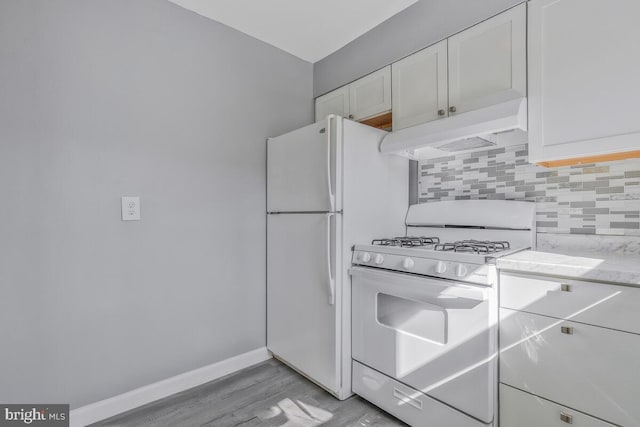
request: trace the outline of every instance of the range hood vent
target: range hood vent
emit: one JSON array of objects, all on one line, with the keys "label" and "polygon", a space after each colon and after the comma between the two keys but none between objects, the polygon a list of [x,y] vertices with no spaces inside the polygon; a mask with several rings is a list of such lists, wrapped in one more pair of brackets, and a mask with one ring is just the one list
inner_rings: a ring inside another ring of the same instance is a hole
[{"label": "range hood vent", "polygon": [[380,149],[382,153],[396,154],[414,160],[419,160],[446,156],[456,153],[474,151],[485,148],[494,148],[527,143],[527,98],[519,98],[495,105],[422,124],[390,133],[383,139]]},{"label": "range hood vent", "polygon": [[479,136],[471,138],[459,140],[443,144],[438,146],[438,149],[449,152],[456,152],[470,150],[487,147],[494,146],[498,145],[496,143],[491,141],[486,137],[485,138]]}]

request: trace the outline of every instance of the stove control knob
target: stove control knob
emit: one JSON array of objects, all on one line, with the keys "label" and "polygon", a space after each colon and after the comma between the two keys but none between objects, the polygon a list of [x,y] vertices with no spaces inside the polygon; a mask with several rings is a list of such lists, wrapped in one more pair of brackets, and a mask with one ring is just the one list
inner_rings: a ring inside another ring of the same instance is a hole
[{"label": "stove control knob", "polygon": [[359,259],[363,262],[367,262],[371,261],[371,254],[367,252],[366,252],[359,254]]},{"label": "stove control knob", "polygon": [[435,267],[436,274],[437,273],[442,274],[446,272],[447,268],[447,264],[441,261],[438,261],[438,262]]},{"label": "stove control knob", "polygon": [[408,257],[404,259],[402,265],[405,270],[411,270],[414,266],[414,262],[410,257],[409,259]]},{"label": "stove control knob", "polygon": [[464,277],[467,273],[467,268],[463,264],[459,264],[456,269],[456,276],[459,277]]},{"label": "stove control knob", "polygon": [[384,262],[384,258],[383,255],[379,254],[378,253],[375,257],[374,261],[376,265],[380,265]]}]

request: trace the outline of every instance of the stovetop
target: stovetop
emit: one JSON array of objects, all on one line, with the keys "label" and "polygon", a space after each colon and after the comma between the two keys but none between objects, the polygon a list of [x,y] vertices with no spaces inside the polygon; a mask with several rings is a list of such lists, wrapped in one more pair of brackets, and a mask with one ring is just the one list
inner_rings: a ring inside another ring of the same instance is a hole
[{"label": "stovetop", "polygon": [[429,237],[405,236],[400,237],[376,239],[372,240],[372,245],[400,247],[420,247],[429,246],[440,243],[440,239],[437,237]]},{"label": "stovetop", "polygon": [[371,267],[395,271],[466,281],[485,285],[493,282],[491,270],[496,258],[514,253],[528,248],[521,247],[513,248],[507,241],[494,241],[466,240],[443,242],[443,238],[419,236],[405,236],[373,240],[370,245],[354,245],[353,266]]},{"label": "stovetop", "polygon": [[432,240],[428,242],[423,236],[416,239],[376,239],[369,245],[355,245],[352,262],[355,267],[364,267],[381,269],[403,273],[409,273],[482,285],[490,286],[496,283],[495,263],[496,258],[514,253],[527,248],[512,248],[504,242],[481,242],[473,240],[442,243]]},{"label": "stovetop", "polygon": [[441,242],[439,237],[411,236],[403,236],[390,238],[374,239],[370,245],[380,247],[379,251],[383,251],[387,248],[391,247],[398,248],[416,248],[438,252],[447,252],[484,255],[497,254],[506,251],[510,251],[512,245],[507,241],[501,241],[479,240],[471,239],[448,242]]}]

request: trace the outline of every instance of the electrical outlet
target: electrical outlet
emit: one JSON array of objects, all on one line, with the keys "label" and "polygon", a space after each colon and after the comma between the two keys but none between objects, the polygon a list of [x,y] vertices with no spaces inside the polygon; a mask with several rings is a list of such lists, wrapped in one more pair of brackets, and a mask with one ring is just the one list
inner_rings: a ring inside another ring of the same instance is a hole
[{"label": "electrical outlet", "polygon": [[122,199],[122,221],[141,220],[140,207],[140,198],[136,197],[124,196]]}]

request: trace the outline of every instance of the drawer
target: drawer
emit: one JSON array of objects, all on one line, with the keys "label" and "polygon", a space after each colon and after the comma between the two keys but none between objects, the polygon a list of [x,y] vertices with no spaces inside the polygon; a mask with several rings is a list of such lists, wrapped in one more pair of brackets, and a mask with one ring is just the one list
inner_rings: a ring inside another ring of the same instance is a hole
[{"label": "drawer", "polygon": [[628,426],[640,426],[640,406],[638,400],[640,389],[640,336],[634,334],[505,309],[501,309],[500,338],[500,381],[506,384],[619,425]]},{"label": "drawer", "polygon": [[403,421],[414,427],[486,427],[487,425],[465,415],[427,396],[420,392],[353,360],[352,383],[353,392],[367,400]]},{"label": "drawer", "polygon": [[565,427],[570,425],[577,427],[605,427],[613,425],[574,410],[566,408],[544,399],[505,385],[501,383],[500,388],[500,427]]},{"label": "drawer", "polygon": [[500,272],[500,303],[501,307],[543,315],[640,334],[640,288],[571,280],[564,280],[556,278],[515,274]]}]

